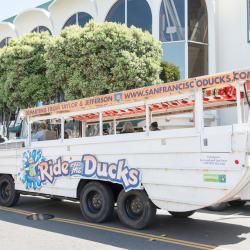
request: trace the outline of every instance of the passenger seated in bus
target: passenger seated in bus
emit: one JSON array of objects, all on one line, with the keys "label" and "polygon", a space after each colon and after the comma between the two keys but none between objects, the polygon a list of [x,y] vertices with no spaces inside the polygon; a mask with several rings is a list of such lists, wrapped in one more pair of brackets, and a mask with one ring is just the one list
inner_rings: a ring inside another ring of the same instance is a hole
[{"label": "passenger seated in bus", "polygon": [[46,134],[48,130],[47,128],[47,124],[45,122],[41,122],[40,125],[40,130],[37,132],[36,133],[33,137],[33,139],[35,139],[39,141],[43,141],[46,140]]},{"label": "passenger seated in bus", "polygon": [[123,128],[121,132],[121,134],[126,133],[134,133],[135,131],[133,126],[130,122],[126,122],[123,127]]},{"label": "passenger seated in bus", "polygon": [[159,131],[160,130],[158,126],[158,123],[156,122],[152,122],[154,123],[151,123],[150,127],[150,131]]}]

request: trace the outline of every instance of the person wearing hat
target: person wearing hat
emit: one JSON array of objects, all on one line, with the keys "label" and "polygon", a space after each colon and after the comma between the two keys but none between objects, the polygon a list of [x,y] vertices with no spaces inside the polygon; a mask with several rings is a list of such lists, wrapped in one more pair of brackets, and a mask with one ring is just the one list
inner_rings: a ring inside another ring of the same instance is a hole
[{"label": "person wearing hat", "polygon": [[156,122],[152,122],[150,126],[150,130],[153,131],[159,131],[160,130],[158,126],[158,123]]}]

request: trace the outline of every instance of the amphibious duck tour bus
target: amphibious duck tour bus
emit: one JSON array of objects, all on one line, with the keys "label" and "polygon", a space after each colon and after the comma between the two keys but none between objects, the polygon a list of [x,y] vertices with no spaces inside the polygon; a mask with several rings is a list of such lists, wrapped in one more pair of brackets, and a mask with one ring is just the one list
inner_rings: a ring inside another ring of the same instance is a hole
[{"label": "amphibious duck tour bus", "polygon": [[[196,78],[105,95],[23,110],[23,120],[22,139],[0,144],[0,205],[5,206],[12,206],[16,204],[21,194],[41,195],[52,197],[79,200],[83,216],[88,221],[99,223],[112,218],[116,203],[119,218],[127,226],[138,229],[148,226],[152,221],[158,208],[164,209],[174,216],[183,217],[189,216],[197,210],[218,203],[238,199],[250,182],[250,148],[248,110],[248,82],[250,78],[250,69]],[[237,119],[235,124],[220,126],[205,126],[204,117],[210,110],[233,108],[237,109]],[[175,129],[162,129],[155,131],[150,131],[150,124],[160,117],[167,122],[170,115],[185,114],[190,113],[190,127]],[[129,134],[117,127],[119,123],[130,124]],[[144,121],[144,127],[134,130],[131,125]],[[43,130],[36,131],[39,123]]]}]

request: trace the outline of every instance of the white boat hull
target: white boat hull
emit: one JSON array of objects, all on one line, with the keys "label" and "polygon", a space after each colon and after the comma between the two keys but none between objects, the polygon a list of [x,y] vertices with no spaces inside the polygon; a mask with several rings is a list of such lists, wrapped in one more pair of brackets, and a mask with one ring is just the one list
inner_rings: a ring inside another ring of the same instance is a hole
[{"label": "white boat hull", "polygon": [[61,141],[32,142],[31,147],[27,148],[0,150],[0,173],[14,175],[16,189],[23,191],[77,198],[77,187],[82,177],[62,176],[58,177],[51,183],[46,182],[41,188],[34,190],[25,186],[21,179],[19,174],[23,164],[23,153],[28,150],[40,149],[46,160],[51,159],[55,161],[60,157],[66,161],[80,161],[83,155],[93,154],[100,162],[114,163],[121,159],[126,159],[129,168],[138,169],[141,173],[141,182],[152,202],[157,206],[168,211],[189,211],[198,209],[231,199],[237,195],[250,182],[250,165],[246,150],[247,132],[247,126],[228,126],[217,128],[205,128],[204,133],[199,133],[194,129],[185,129],[144,133],[129,134],[123,135],[73,139]]}]

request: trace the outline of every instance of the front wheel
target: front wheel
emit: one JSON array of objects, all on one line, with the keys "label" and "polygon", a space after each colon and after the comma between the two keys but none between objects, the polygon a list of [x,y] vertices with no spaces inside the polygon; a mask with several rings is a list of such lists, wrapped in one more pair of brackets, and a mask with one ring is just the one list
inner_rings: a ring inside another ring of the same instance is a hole
[{"label": "front wheel", "polygon": [[100,223],[108,220],[113,215],[114,207],[114,197],[111,188],[106,184],[93,181],[94,182],[90,182],[84,186],[80,195],[80,205],[82,213],[85,219],[91,222],[98,223]]},{"label": "front wheel", "polygon": [[121,191],[118,197],[117,205],[118,209],[118,216],[121,222],[126,225],[132,228],[137,229],[142,229],[146,227],[152,223],[154,218],[156,214],[156,208],[154,204],[150,201],[147,195],[144,191],[138,190],[132,190],[127,192],[123,191]]},{"label": "front wheel", "polygon": [[181,212],[177,212],[169,211],[169,212],[173,217],[180,218],[187,218],[194,214],[196,212],[194,211]]},{"label": "front wheel", "polygon": [[7,175],[4,175],[0,177],[0,205],[4,206],[9,207],[16,205],[20,197],[20,194],[15,190],[15,186],[14,181],[12,177]]}]

